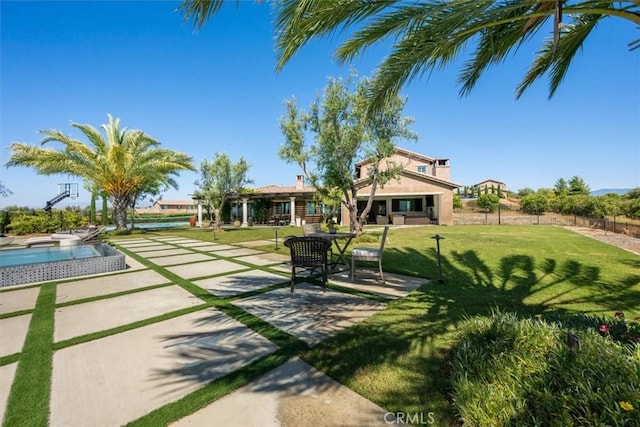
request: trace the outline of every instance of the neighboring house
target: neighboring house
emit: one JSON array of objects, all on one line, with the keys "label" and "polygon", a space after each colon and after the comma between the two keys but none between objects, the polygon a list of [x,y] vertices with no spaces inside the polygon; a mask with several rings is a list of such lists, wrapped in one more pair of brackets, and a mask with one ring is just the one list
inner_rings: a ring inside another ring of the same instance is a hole
[{"label": "neighboring house", "polygon": [[500,191],[504,198],[507,194],[507,185],[504,183],[496,180],[490,179],[481,182],[477,184],[473,185],[476,194],[480,193],[481,194],[492,194],[492,188],[494,193],[498,195],[498,188],[500,188]]},{"label": "neighboring house", "polygon": [[[252,193],[241,198],[242,205],[238,207],[238,218],[242,217],[244,223],[245,219],[242,215],[246,204],[248,215],[255,222],[279,225],[300,225],[303,221],[307,223],[317,223],[322,221],[324,217],[330,213],[327,207],[317,200],[315,188],[305,185],[304,175],[298,175],[294,186],[269,185],[254,189]],[[258,213],[254,208],[258,202],[258,199],[266,200],[267,204],[265,212]]]},{"label": "neighboring house", "polygon": [[197,203],[193,200],[172,201],[166,200],[156,200],[151,207],[140,208],[136,208],[136,213],[141,214],[195,214],[197,207]]},{"label": "neighboring house", "polygon": [[[453,225],[453,190],[461,185],[450,180],[450,166],[449,159],[437,159],[396,147],[396,154],[386,161],[404,167],[399,179],[394,179],[382,186],[378,186],[375,193],[373,204],[367,222],[382,224],[405,224],[409,225],[428,224]],[[370,191],[370,185],[366,185],[368,170],[367,171],[368,160],[356,164],[357,203],[359,212],[365,208]],[[348,218],[348,211],[343,207],[342,218]],[[379,167],[385,168],[384,160]]]}]

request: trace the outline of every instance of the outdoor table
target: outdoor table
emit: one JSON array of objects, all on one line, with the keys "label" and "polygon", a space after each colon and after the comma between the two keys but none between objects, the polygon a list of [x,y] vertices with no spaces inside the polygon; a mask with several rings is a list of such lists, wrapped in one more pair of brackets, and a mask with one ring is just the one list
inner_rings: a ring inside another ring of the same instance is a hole
[{"label": "outdoor table", "polygon": [[[350,263],[345,259],[345,252],[352,240],[356,235],[355,233],[347,232],[338,232],[334,233],[320,232],[316,232],[314,233],[308,234],[308,236],[325,238],[333,242],[338,252],[337,255],[337,259],[334,264],[333,259],[331,263],[332,271],[337,264],[341,264],[345,265],[348,270]],[[341,241],[343,242],[341,247]]]}]

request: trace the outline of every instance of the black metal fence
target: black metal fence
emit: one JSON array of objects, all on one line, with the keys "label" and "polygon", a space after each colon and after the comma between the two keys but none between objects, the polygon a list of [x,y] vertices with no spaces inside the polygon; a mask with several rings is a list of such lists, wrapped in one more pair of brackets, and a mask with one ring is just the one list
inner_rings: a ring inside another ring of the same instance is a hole
[{"label": "black metal fence", "polygon": [[605,230],[612,232],[624,234],[635,237],[640,237],[640,225],[624,221],[611,217],[602,219],[598,218],[590,218],[573,215],[564,215],[553,213],[546,213],[539,215],[534,215],[511,211],[497,211],[492,213],[474,212],[454,212],[454,225],[461,225],[479,224],[492,225],[549,225],[572,226],[582,227]]}]

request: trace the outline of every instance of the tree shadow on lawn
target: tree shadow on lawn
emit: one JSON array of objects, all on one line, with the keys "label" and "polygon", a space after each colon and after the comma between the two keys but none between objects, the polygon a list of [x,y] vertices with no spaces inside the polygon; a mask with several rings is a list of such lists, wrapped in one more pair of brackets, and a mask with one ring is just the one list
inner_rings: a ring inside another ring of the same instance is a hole
[{"label": "tree shadow on lawn", "polygon": [[[452,406],[449,401],[448,362],[456,338],[455,333],[456,325],[468,317],[479,315],[489,315],[492,310],[513,311],[524,317],[547,313],[613,312],[619,310],[637,311],[640,304],[640,276],[630,275],[621,281],[613,283],[601,277],[600,268],[572,260],[560,263],[548,258],[539,259],[526,255],[508,255],[500,259],[498,265],[492,268],[473,249],[463,252],[453,251],[441,257],[444,283],[433,280],[402,299],[390,303],[388,307],[362,323],[341,332],[307,352],[303,357],[311,364],[390,411],[419,412],[434,412],[439,425],[456,421]],[[390,266],[403,266],[407,269],[420,270],[432,278],[438,277],[438,257],[434,249],[424,251],[391,249],[385,253],[384,265],[391,271]],[[407,274],[396,267],[393,272]]]}]

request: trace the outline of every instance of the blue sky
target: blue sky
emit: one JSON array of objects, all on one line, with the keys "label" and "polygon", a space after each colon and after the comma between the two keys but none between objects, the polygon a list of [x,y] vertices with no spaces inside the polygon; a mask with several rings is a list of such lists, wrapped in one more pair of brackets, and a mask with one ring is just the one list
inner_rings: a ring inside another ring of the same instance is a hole
[{"label": "blue sky", "polygon": [[[305,109],[330,77],[347,77],[350,66],[337,64],[332,54],[341,36],[312,42],[290,61],[281,72],[276,72],[271,6],[247,1],[228,4],[198,32],[175,9],[178,2],[1,2],[1,71],[0,162],[7,162],[10,142],[40,143],[40,129],[56,129],[80,138],[80,132],[68,126],[71,121],[99,126],[107,121],[107,113],[120,118],[122,125],[145,131],[167,148],[191,154],[196,165],[218,152],[226,152],[235,162],[243,155],[250,165],[249,175],[257,186],[272,184],[293,185],[299,168],[284,163],[276,153],[284,141],[278,125],[285,101],[294,95]],[[513,93],[545,34],[538,34],[532,42],[522,46],[515,56],[489,70],[468,97],[459,98],[456,65],[412,82],[401,93],[409,98],[404,114],[413,117],[420,141],[399,146],[433,157],[451,159],[451,180],[468,186],[489,178],[505,182],[510,189],[552,187],[558,178],[582,177],[592,189],[640,187],[640,51],[628,52],[627,43],[639,36],[636,27],[625,21],[611,19],[596,29],[577,57],[554,98],[548,101],[546,81],[539,82],[516,101]],[[81,181],[67,176],[38,176],[30,168],[0,168],[0,181],[14,193],[0,201],[0,206],[14,205],[40,207],[57,194],[57,183]],[[181,188],[164,193],[164,200],[186,199],[193,191],[197,173],[183,172],[178,179]],[[370,73],[387,52],[382,46],[368,51],[354,66],[362,76]],[[82,188],[79,198],[58,204],[87,206],[90,196]]]}]

